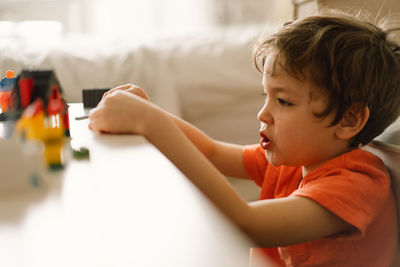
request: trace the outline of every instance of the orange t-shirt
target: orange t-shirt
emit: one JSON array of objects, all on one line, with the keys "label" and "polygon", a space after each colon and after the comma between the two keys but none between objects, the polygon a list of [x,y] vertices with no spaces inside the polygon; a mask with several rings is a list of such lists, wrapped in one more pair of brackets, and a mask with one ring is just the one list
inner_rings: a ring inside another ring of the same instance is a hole
[{"label": "orange t-shirt", "polygon": [[278,248],[282,261],[288,266],[388,266],[396,252],[398,241],[398,235],[396,213],[396,206],[390,186],[390,179],[386,168],[381,160],[369,152],[357,149],[339,156],[326,162],[307,174],[302,180],[302,167],[282,166],[277,167],[268,163],[265,156],[265,151],[258,145],[244,147],[243,158],[245,167],[249,175],[261,188],[260,199],[267,199],[294,196],[306,197],[317,202],[348,223],[356,227],[357,231],[350,234],[335,235],[295,245]]}]

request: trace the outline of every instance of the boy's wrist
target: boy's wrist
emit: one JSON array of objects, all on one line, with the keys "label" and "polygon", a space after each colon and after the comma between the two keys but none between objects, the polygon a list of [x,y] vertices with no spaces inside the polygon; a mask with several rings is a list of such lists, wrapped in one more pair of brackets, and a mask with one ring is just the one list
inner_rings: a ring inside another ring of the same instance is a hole
[{"label": "boy's wrist", "polygon": [[167,113],[162,110],[156,106],[152,104],[151,103],[151,107],[147,110],[143,112],[143,116],[141,121],[142,121],[137,132],[136,132],[144,137],[149,140],[151,140],[154,135],[162,129],[163,129],[163,124],[168,122],[170,119]]}]

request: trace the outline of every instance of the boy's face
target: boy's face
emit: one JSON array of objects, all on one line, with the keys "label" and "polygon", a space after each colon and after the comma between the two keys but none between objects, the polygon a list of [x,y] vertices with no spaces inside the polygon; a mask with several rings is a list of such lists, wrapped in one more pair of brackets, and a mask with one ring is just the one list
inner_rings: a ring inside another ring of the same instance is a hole
[{"label": "boy's face", "polygon": [[[270,75],[272,67],[273,55],[266,59],[262,83],[264,88],[265,98],[265,104],[259,112],[258,118],[261,123],[260,135],[262,136],[261,145],[266,151],[266,155],[269,162],[274,165],[304,166],[309,171],[338,154],[337,149],[338,141],[335,134],[336,126],[329,127],[333,116],[328,116],[321,118],[316,118],[313,112],[320,112],[325,109],[327,101],[326,97],[321,95],[311,98],[312,83],[307,78],[301,81],[291,76],[278,66],[272,76]],[[312,92],[318,92],[315,88]]]}]

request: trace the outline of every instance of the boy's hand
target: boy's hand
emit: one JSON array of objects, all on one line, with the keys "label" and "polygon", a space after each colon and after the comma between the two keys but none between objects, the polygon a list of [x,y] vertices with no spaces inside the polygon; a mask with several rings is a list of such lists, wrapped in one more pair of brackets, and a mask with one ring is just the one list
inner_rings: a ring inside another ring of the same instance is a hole
[{"label": "boy's hand", "polygon": [[96,108],[92,109],[89,114],[89,128],[96,132],[117,133],[129,133],[144,134],[145,130],[145,126],[149,117],[152,112],[157,110],[154,105],[144,99],[148,96],[145,94],[140,97],[134,92],[145,92],[138,87],[122,89],[117,89],[118,87],[105,94]]},{"label": "boy's hand", "polygon": [[149,97],[142,88],[133,84],[124,84],[126,85],[121,85],[110,90],[104,94],[102,99],[103,99],[110,94],[116,91],[120,90],[135,94],[136,95],[146,100],[150,101],[150,99]]}]

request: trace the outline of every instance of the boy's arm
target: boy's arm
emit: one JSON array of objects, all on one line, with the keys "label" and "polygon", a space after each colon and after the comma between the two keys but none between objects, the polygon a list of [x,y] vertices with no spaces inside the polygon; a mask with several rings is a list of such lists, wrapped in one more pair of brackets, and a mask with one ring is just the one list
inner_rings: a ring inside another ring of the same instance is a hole
[{"label": "boy's arm", "polygon": [[213,139],[191,124],[171,114],[167,113],[173,120],[180,129],[189,139],[214,165],[220,172],[226,176],[233,177],[250,179],[244,166],[243,159],[243,146],[219,141]]},{"label": "boy's arm", "polygon": [[[278,199],[257,201],[251,204],[246,203],[227,182],[213,165],[194,146],[186,137],[176,123],[167,120],[172,118],[167,116],[162,123],[163,133],[150,129],[145,136],[187,176],[213,203],[257,243],[262,246],[282,246],[291,245],[329,236],[337,233],[353,231],[353,227],[313,200],[301,197],[287,197]],[[172,145],[178,139],[178,146]]]},{"label": "boy's arm", "polygon": [[[189,123],[172,114],[171,114],[164,110],[159,110],[172,118],[175,123],[180,129],[189,139],[214,165],[224,175],[231,177],[251,179],[249,178],[244,166],[242,156],[243,150],[243,146],[216,141],[196,127]],[[136,95],[143,99],[150,101],[150,98],[142,88],[133,84],[126,84],[114,88],[105,93],[103,97],[104,98],[117,91],[125,91]]]},{"label": "boy's arm", "polygon": [[[142,135],[154,145],[230,219],[261,246],[277,246],[290,245],[328,236],[334,234],[353,230],[353,227],[314,201],[301,197],[287,197],[278,199],[257,201],[253,204],[249,204],[244,200],[240,196],[218,170],[187,136],[202,134],[196,131],[190,133],[193,129],[184,125],[180,125],[170,115],[151,103],[126,92],[117,92],[106,99],[101,101],[97,108],[91,111],[89,115],[91,128],[95,131],[117,133],[137,133]],[[239,151],[238,148],[227,146],[226,150]],[[231,159],[235,160],[238,153],[233,153]],[[214,152],[222,155],[226,152]]]}]

